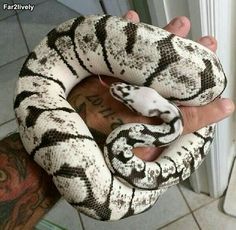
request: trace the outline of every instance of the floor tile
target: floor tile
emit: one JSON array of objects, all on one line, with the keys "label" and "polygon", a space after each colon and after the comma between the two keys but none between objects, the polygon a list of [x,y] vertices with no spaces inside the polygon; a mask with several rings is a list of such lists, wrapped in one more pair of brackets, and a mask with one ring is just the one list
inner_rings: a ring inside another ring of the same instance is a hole
[{"label": "floor tile", "polygon": [[15,14],[15,11],[13,10],[8,10],[4,9],[4,4],[12,4],[11,0],[0,0],[0,20],[1,20],[7,17]]},{"label": "floor tile", "polygon": [[[35,9],[36,6],[50,0],[32,0],[34,1],[30,0],[32,1],[26,0],[13,0],[14,3],[19,5],[23,7],[29,6],[30,8],[26,10],[18,9],[16,9],[17,13],[20,14],[26,12],[34,13]],[[33,10],[30,9],[33,7]]]},{"label": "floor tile", "polygon": [[8,122],[3,125],[0,126],[0,140],[6,137],[6,136],[10,136],[9,135],[18,131],[18,127],[16,123],[16,120],[11,120],[13,121]]},{"label": "floor tile", "polygon": [[[22,12],[24,13],[19,14],[20,21],[30,50],[31,50],[45,37],[47,33],[61,23],[69,19],[80,16],[75,11],[71,10],[65,6],[55,1],[48,1],[46,2],[41,4],[35,7],[34,11],[32,12],[28,11]],[[53,12],[52,14],[52,10],[53,8]]]},{"label": "floor tile", "polygon": [[23,37],[22,33],[19,26],[16,16],[13,16],[1,21],[0,22],[0,29],[1,33],[0,40],[0,47],[1,51],[0,60],[0,66],[1,66],[9,62],[25,55],[28,53],[27,50]]},{"label": "floor tile", "polygon": [[159,200],[151,209],[144,213],[139,215],[128,218],[123,220],[112,222],[105,222],[97,221],[83,215],[82,214],[82,218],[83,224],[86,230],[111,230],[109,229],[116,230],[135,230],[139,229],[146,230],[155,230],[160,227],[165,225],[170,222],[176,219],[189,213],[189,210],[178,189],[175,185],[165,193],[162,196]]},{"label": "floor tile", "polygon": [[12,119],[15,117],[13,109],[13,102],[15,86],[16,78],[17,80],[22,65],[25,59],[26,58],[22,58],[18,60],[11,63],[0,68],[0,104],[1,108],[5,108],[0,110],[0,125],[3,123]]},{"label": "floor tile", "polygon": [[236,218],[225,214],[222,209],[223,203],[223,197],[222,199],[214,201],[214,202],[195,211],[194,214],[202,230],[212,230],[221,229],[228,230],[232,230],[236,229]]},{"label": "floor tile", "polygon": [[160,230],[190,230],[188,229],[195,230],[199,230],[199,228],[192,215],[193,214],[188,214],[190,215],[185,216],[182,218],[166,226],[167,227],[160,228]]},{"label": "floor tile", "polygon": [[71,230],[81,230],[83,229],[81,224],[79,216],[76,210],[63,199],[61,199],[44,217],[43,219],[47,220],[66,229]]},{"label": "floor tile", "polygon": [[192,190],[190,185],[188,181],[187,180],[183,182],[179,185],[179,186],[183,194],[191,209],[191,210],[195,210],[196,209],[213,201],[214,199],[207,195],[202,193],[197,193]]},{"label": "floor tile", "polygon": [[14,3],[19,3],[23,5],[31,3],[29,4],[32,4],[34,5],[44,2],[49,0],[32,0],[34,1],[30,0],[32,1],[28,0],[13,0]]}]

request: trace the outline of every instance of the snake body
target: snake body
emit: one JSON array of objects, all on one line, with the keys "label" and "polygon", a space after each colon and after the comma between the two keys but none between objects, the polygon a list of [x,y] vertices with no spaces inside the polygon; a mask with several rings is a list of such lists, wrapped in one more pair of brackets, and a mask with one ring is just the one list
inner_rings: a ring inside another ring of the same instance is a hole
[{"label": "snake body", "polygon": [[[182,116],[176,105],[189,106],[197,106],[204,105],[212,101],[222,93],[226,85],[226,79],[219,60],[213,52],[192,41],[178,37],[157,27],[141,23],[135,24],[117,17],[105,15],[101,16],[84,16],[67,21],[52,30],[28,56],[22,68],[17,83],[14,104],[14,109],[19,125],[19,130],[22,141],[27,151],[34,160],[51,175],[56,186],[65,199],[79,211],[94,218],[102,220],[116,220],[140,213],[150,208],[167,188],[187,178],[201,163],[208,151],[214,135],[214,124],[205,127],[193,133],[179,137],[183,128]],[[162,125],[130,124],[123,125],[110,132],[102,152],[98,146],[85,123],[66,100],[68,94],[73,87],[83,79],[94,74],[106,75],[118,78],[127,83],[116,83],[111,86],[111,94],[130,108],[146,116],[159,116],[163,121]],[[134,155],[132,149],[139,146],[164,146],[169,145],[160,156],[154,162],[145,162]]]}]

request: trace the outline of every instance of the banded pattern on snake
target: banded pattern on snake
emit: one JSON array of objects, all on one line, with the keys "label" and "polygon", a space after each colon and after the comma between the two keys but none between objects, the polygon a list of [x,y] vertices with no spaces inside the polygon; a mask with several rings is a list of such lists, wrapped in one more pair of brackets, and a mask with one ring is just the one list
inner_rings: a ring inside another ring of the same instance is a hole
[{"label": "banded pattern on snake", "polygon": [[[134,24],[120,18],[107,15],[101,16],[89,16],[72,19],[63,23],[51,31],[29,55],[22,68],[17,82],[14,106],[22,141],[27,151],[35,161],[51,175],[56,186],[65,199],[78,210],[94,218],[102,220],[116,220],[140,213],[153,206],[160,195],[169,187],[188,177],[200,165],[208,151],[214,135],[214,124],[205,127],[191,134],[180,136],[183,129],[182,115],[176,105],[189,106],[198,106],[206,104],[212,101],[221,94],[226,86],[226,79],[219,60],[213,52],[192,41],[178,37],[168,32],[156,27],[142,23]],[[163,119],[163,124],[159,125],[135,124],[126,124],[115,129],[108,137],[103,151],[101,151],[84,122],[69,104],[66,99],[71,89],[84,78],[96,74],[113,76],[127,83],[114,83],[110,89],[112,95],[133,110],[138,112],[145,116],[157,116]],[[167,146],[163,153],[153,162],[145,162],[134,155],[132,149],[138,146]]]}]

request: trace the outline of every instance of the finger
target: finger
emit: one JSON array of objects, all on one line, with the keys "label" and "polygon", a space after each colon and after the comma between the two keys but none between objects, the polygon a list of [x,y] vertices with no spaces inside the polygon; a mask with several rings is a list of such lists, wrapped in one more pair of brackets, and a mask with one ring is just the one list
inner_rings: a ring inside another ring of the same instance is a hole
[{"label": "finger", "polygon": [[228,99],[218,99],[207,105],[199,107],[181,107],[182,115],[183,113],[184,125],[184,129],[183,133],[185,134],[193,132],[205,126],[219,121],[229,116],[234,111],[235,107],[235,106],[232,100]]},{"label": "finger", "polygon": [[138,15],[135,11],[131,10],[127,12],[123,17],[124,18],[133,22],[133,23],[137,23],[140,22],[140,19]]},{"label": "finger", "polygon": [[211,51],[216,52],[217,46],[217,42],[215,38],[211,36],[205,36],[201,38],[196,42],[198,42],[202,45],[210,49]]},{"label": "finger", "polygon": [[191,24],[189,19],[187,17],[183,16],[179,16],[171,20],[169,24],[163,28],[168,31],[170,31],[169,32],[181,37],[186,37],[188,34],[189,33]]}]

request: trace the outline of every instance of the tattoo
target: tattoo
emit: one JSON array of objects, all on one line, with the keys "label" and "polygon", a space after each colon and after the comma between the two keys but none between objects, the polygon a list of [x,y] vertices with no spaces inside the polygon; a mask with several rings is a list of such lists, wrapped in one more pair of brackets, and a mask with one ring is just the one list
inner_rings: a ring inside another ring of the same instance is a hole
[{"label": "tattoo", "polygon": [[[0,141],[0,230],[23,229],[32,229],[33,227],[38,221],[55,203],[60,197],[59,193],[52,182],[50,177],[34,162],[30,158],[30,157],[26,152],[20,140],[19,134],[14,134]],[[75,108],[85,122],[87,123],[87,107],[89,106],[94,108],[94,112],[99,114],[108,122],[110,130],[112,130],[125,123],[119,118],[118,119],[116,112],[110,107],[106,105],[102,96],[94,94],[83,96],[78,94],[71,97]],[[100,147],[104,146],[107,136],[105,132],[102,132],[93,127],[88,127]]]},{"label": "tattoo", "polygon": [[81,118],[85,121],[86,124],[87,122],[87,116],[86,107],[86,103],[84,102],[77,107],[75,109],[78,114],[80,114]]},{"label": "tattoo", "polygon": [[36,223],[52,206],[59,198],[59,194],[48,175],[37,165],[30,159],[23,146],[20,140],[19,134],[14,134],[0,141],[0,230],[23,229],[31,229]]},{"label": "tattoo", "polygon": [[107,107],[106,106],[105,107],[103,98],[96,94],[94,95],[89,95],[85,97],[85,99],[98,109],[98,113],[102,115],[103,118],[108,118],[110,123],[110,129],[112,130],[125,123],[119,118],[117,118],[113,115],[116,115],[116,112],[111,109],[113,108]]},{"label": "tattoo", "polygon": [[[105,143],[107,136],[106,134],[96,129],[89,126],[89,129],[91,133],[96,141],[98,145],[98,146],[103,147]],[[78,113],[85,122],[86,123],[88,123],[87,118],[87,107],[86,102],[82,102],[80,105],[76,106],[75,107],[76,112]],[[101,98],[97,95],[91,95],[93,96],[88,96],[86,97],[87,101],[91,103],[92,105],[98,107],[96,106],[104,107],[102,98]],[[103,115],[103,118],[109,118],[112,114],[116,114],[115,113],[111,108],[106,108],[97,112]],[[123,122],[121,119],[117,118],[115,120],[110,123],[110,129],[112,130],[123,124]],[[114,120],[114,117],[112,117],[113,119]]]},{"label": "tattoo", "polygon": [[[110,107],[106,108],[103,104],[103,99],[98,95],[91,95],[86,97],[85,97],[90,103],[91,101],[91,104],[95,106],[99,106],[99,108],[102,109],[97,112],[99,113],[105,118],[107,118],[113,115],[115,115],[115,113]],[[114,117],[113,118],[114,120]]]}]

